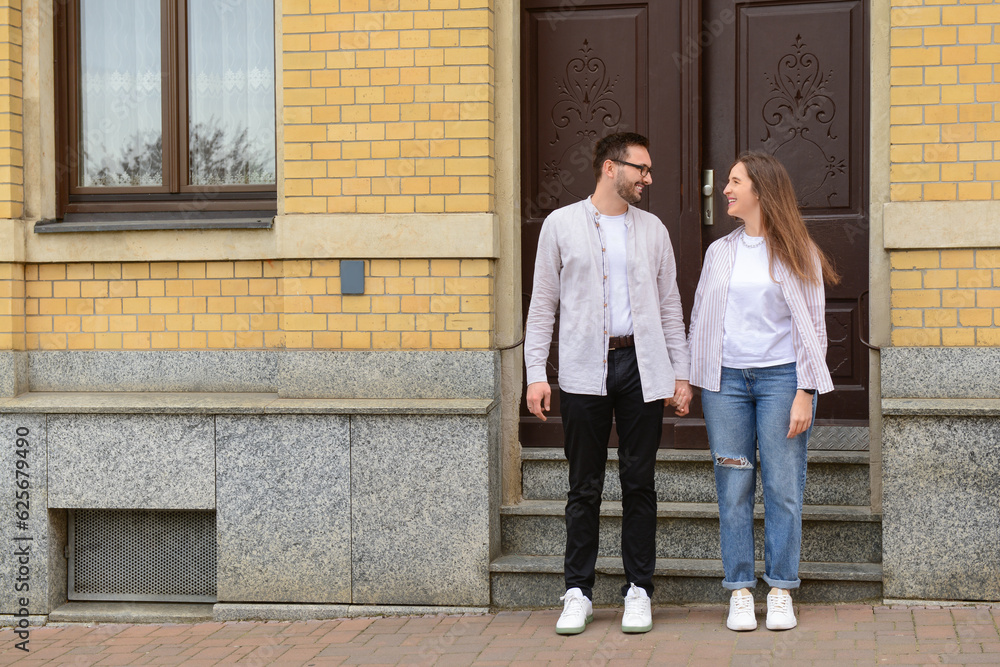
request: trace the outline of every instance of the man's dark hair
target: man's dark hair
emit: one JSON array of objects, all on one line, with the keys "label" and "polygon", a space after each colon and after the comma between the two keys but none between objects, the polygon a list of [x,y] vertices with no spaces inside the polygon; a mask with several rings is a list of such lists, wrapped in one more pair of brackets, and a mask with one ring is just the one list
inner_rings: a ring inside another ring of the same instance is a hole
[{"label": "man's dark hair", "polygon": [[614,160],[623,160],[627,158],[629,146],[640,146],[648,150],[649,140],[644,136],[636,133],[624,132],[609,135],[600,140],[596,145],[593,166],[596,181],[600,181],[604,162],[609,159]]}]

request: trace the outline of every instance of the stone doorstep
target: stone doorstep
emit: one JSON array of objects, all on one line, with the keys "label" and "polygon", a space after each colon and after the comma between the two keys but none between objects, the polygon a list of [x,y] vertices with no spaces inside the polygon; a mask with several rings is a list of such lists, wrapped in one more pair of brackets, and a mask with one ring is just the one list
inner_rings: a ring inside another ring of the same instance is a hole
[{"label": "stone doorstep", "polygon": [[[881,514],[872,511],[868,506],[803,505],[802,520],[809,521],[834,521],[881,522]],[[657,502],[657,518],[718,518],[718,503],[661,502]],[[565,512],[565,500],[523,500],[515,505],[504,505],[500,511],[502,516],[544,516],[563,517]],[[622,517],[622,502],[604,500],[601,505],[600,516],[605,517]],[[754,511],[754,518],[762,519],[764,515],[763,507],[758,504]]]},{"label": "stone doorstep", "polygon": [[[505,556],[491,563],[492,602],[497,609],[551,608],[564,590],[563,560],[561,556]],[[826,563],[801,563],[802,590],[794,596],[797,603],[805,602],[827,604],[882,601],[882,567],[878,564]],[[728,596],[720,584],[723,577],[722,560],[657,558],[654,571],[655,592],[652,603],[658,607],[682,604],[714,604],[725,605]],[[620,557],[597,557],[593,600],[596,606],[620,606],[620,587],[625,579]],[[766,585],[757,587],[754,597],[763,603],[767,590]],[[757,561],[755,571],[763,571],[763,562]]]},{"label": "stone doorstep", "polygon": [[[871,506],[870,452],[850,450],[809,450],[809,480],[804,491],[806,504],[816,505]],[[657,498],[663,502],[716,502],[711,453],[706,450],[674,449],[660,449],[657,454],[656,466]],[[522,496],[524,500],[564,500],[568,490],[567,477],[568,463],[560,448],[523,448],[521,455],[522,483]],[[621,500],[621,492],[618,477],[618,450],[614,448],[609,450],[603,498],[607,500]],[[759,503],[762,489],[758,478],[756,494]]]},{"label": "stone doorstep", "polygon": [[[839,563],[801,562],[800,575],[802,579],[877,582],[882,581],[882,565],[875,563]],[[490,573],[530,573],[562,575],[564,564],[563,556],[533,556],[511,555],[498,558],[490,564]],[[677,559],[657,558],[653,576],[672,577],[723,577],[722,561],[713,559]],[[601,574],[614,575],[624,575],[624,569],[620,557],[603,556],[597,558],[596,571]],[[763,571],[764,561],[757,561],[756,568]]]},{"label": "stone doorstep", "polygon": [[[840,463],[845,464],[868,465],[872,456],[869,450],[820,450],[814,449],[807,452],[808,463]],[[690,449],[667,449],[658,449],[656,457],[657,462],[703,462],[708,463],[712,460],[710,450]],[[521,462],[544,461],[559,461],[566,462],[566,458],[562,448],[536,447],[521,447]],[[608,448],[608,461],[618,461],[618,448]]]}]

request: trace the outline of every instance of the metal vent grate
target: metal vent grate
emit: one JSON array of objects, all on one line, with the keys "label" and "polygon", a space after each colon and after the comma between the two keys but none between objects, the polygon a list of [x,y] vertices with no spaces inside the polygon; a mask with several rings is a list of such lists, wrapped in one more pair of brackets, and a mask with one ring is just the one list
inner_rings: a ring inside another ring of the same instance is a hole
[{"label": "metal vent grate", "polygon": [[214,511],[120,510],[80,509],[69,511],[69,600],[123,600],[214,602],[216,595],[216,532]]}]

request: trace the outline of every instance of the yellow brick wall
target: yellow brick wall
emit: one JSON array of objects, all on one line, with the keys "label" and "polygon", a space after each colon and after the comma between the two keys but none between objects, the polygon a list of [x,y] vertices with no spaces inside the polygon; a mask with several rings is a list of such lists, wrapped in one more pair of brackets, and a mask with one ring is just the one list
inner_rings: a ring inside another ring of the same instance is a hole
[{"label": "yellow brick wall", "polygon": [[22,78],[22,45],[21,0],[2,0],[0,4],[0,218],[19,218],[23,212]]},{"label": "yellow brick wall", "polygon": [[896,201],[1000,200],[1000,3],[989,0],[891,0],[890,63],[890,162],[891,200]]},{"label": "yellow brick wall", "polygon": [[0,268],[0,350],[25,350],[24,279],[24,265],[16,263],[1,263]]},{"label": "yellow brick wall", "polygon": [[[890,200],[897,202],[971,201],[1000,199],[1000,0],[891,0],[890,59]],[[891,343],[898,346],[1000,346],[1000,251],[996,248],[968,248],[964,249],[894,251],[890,253]]]},{"label": "yellow brick wall", "polygon": [[493,15],[489,0],[282,0],[284,207],[286,213],[392,213],[487,212],[493,210]]},{"label": "yellow brick wall", "polygon": [[205,262],[26,264],[0,265],[0,307],[12,311],[0,313],[0,341],[9,349],[211,349],[244,348],[390,349],[483,349],[491,346],[493,323],[493,265],[487,260],[406,259],[365,261],[365,295],[341,296],[338,260],[309,260]]},{"label": "yellow brick wall", "polygon": [[[493,15],[490,0],[282,0],[282,114],[283,208],[289,214],[491,212],[494,208]],[[366,259],[366,293],[360,296],[341,296],[338,260],[277,260],[265,261],[0,264],[0,349],[227,349],[240,348],[396,349],[483,349],[492,346],[494,262],[486,259]],[[21,6],[19,0],[0,0],[0,218],[20,218],[23,214]]]},{"label": "yellow brick wall", "polygon": [[1000,248],[988,249],[930,250],[891,252],[891,344],[899,346],[1000,346]]}]

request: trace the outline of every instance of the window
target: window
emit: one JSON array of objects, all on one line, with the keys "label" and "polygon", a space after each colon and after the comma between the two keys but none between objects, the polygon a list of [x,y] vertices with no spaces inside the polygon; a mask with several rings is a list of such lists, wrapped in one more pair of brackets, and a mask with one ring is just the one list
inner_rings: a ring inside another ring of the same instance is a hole
[{"label": "window", "polygon": [[273,0],[57,0],[57,115],[59,216],[67,220],[157,217],[219,217],[225,210],[274,214],[276,196],[274,27]]}]

